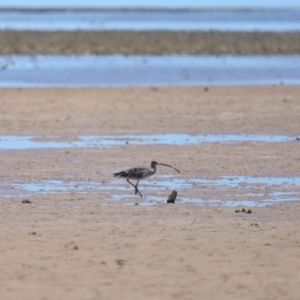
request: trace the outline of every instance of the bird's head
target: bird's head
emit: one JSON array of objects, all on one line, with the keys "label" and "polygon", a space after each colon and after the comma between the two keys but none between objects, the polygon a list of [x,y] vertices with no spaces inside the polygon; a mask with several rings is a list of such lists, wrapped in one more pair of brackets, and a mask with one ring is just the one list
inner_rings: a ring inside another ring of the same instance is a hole
[{"label": "bird's head", "polygon": [[151,168],[155,168],[156,166],[156,165],[160,164],[158,162],[154,161],[152,161],[151,164]]},{"label": "bird's head", "polygon": [[163,163],[159,163],[155,161],[152,161],[151,164],[151,168],[156,168],[156,165],[161,165],[169,167],[175,170],[179,173],[181,172],[177,169],[169,165]]}]

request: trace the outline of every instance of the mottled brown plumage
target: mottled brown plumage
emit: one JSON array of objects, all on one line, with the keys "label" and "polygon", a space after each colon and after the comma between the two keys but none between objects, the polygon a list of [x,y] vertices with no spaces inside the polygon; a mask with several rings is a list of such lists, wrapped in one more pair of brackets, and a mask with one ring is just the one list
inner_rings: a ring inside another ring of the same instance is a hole
[{"label": "mottled brown plumage", "polygon": [[[169,165],[161,163],[155,162],[157,161],[152,161],[151,163],[151,167],[149,168],[145,167],[141,167],[131,168],[127,170],[116,173],[113,174],[114,177],[123,178],[125,178],[129,184],[131,184],[135,189],[135,194],[139,193],[140,196],[143,197],[137,187],[140,180],[145,179],[155,174],[156,172],[156,167],[157,165],[161,165],[166,166],[172,168],[178,172],[179,173],[181,172],[177,169]],[[129,181],[129,179],[137,180],[137,181],[136,185]]]}]

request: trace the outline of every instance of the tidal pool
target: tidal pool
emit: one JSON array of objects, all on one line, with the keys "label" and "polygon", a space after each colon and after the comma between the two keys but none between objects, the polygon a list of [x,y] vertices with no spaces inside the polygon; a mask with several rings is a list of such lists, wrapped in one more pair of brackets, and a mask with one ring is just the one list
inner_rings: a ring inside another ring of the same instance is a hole
[{"label": "tidal pool", "polygon": [[[174,189],[178,191],[178,197],[175,203],[193,203],[198,205],[221,206],[265,206],[280,202],[300,200],[300,195],[295,191],[282,189],[300,187],[300,177],[260,177],[238,176],[228,176],[213,180],[201,179],[197,178],[183,179],[178,178],[172,175],[159,175],[156,181],[144,181],[140,188],[145,197],[141,198],[133,194],[133,188],[126,181],[117,179],[105,182],[77,181],[45,180],[37,182],[22,182],[18,181],[5,183],[6,189],[2,189],[1,193],[3,197],[47,195],[49,194],[68,193],[83,194],[94,193],[104,195],[107,200],[116,200],[131,204],[138,203],[141,205],[154,205],[158,203],[165,203],[168,195]],[[195,191],[201,195],[201,190],[207,193],[216,189],[220,190],[229,197],[233,198],[238,195],[239,200],[223,200],[213,199],[205,200],[200,197],[181,197],[185,191]],[[164,192],[166,196],[162,197],[152,196],[151,193]],[[266,187],[271,189],[266,191]]]},{"label": "tidal pool", "polygon": [[107,148],[111,147],[124,146],[128,144],[139,145],[153,145],[157,144],[170,145],[193,145],[203,143],[220,143],[224,144],[244,142],[259,143],[259,142],[272,143],[292,142],[297,140],[295,137],[280,135],[244,135],[226,134],[222,135],[218,134],[197,135],[179,134],[159,134],[155,135],[112,135],[96,136],[90,135],[84,136],[80,136],[69,141],[62,141],[59,136],[0,136],[0,150],[16,150],[39,149],[75,148]]}]

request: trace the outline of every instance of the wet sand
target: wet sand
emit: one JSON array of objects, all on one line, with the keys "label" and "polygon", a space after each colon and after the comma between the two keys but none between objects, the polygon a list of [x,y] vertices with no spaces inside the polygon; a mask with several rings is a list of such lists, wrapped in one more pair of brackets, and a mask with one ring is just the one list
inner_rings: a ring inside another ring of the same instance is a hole
[{"label": "wet sand", "polygon": [[152,134],[175,133],[198,134],[249,134],[294,135],[299,134],[299,119],[300,111],[299,102],[300,86],[286,86],[202,87],[173,87],[169,88],[157,87],[133,88],[82,88],[66,89],[62,88],[30,89],[23,88],[13,89],[5,88],[0,90],[1,105],[0,110],[0,134],[39,134],[86,135],[93,134],[97,135],[106,134]]},{"label": "wet sand", "polygon": [[21,31],[0,31],[0,54],[68,54],[129,54],[144,55],[149,54],[156,55],[189,54],[193,55],[202,54],[220,55],[225,54],[239,55],[264,54],[300,54],[300,32],[294,32],[274,33],[262,32],[245,33],[241,32],[190,32],[180,31],[176,32],[164,31],[147,31],[143,32],[125,31],[114,31],[100,32],[88,31],[66,32],[43,32]]},{"label": "wet sand", "polygon": [[[254,207],[251,214],[236,213],[234,207],[213,207],[179,203],[150,206],[126,206],[124,202],[144,201],[133,195],[133,188],[128,185],[128,190],[116,189],[107,192],[87,191],[87,195],[76,192],[29,196],[30,204],[22,203],[23,197],[1,197],[2,206],[0,239],[1,243],[0,294],[6,299],[120,299],[274,299],[298,299],[300,291],[299,262],[299,201],[281,203],[268,207]],[[202,87],[156,88],[86,89],[0,89],[0,135],[59,135],[62,140],[70,140],[81,134],[154,134],[158,133],[219,134],[278,134],[296,137],[299,133],[300,108],[298,101],[300,90],[299,86],[271,86],[267,87],[211,87],[207,90]],[[18,180],[29,183],[44,180],[63,180],[109,182],[113,173],[134,164],[148,164],[154,159],[173,165],[180,169],[182,178],[217,178],[221,176],[287,177],[299,176],[299,141],[285,143],[271,143],[203,144],[191,146],[170,146],[162,145],[140,146],[127,144],[109,149],[77,149],[1,151],[1,191],[5,190],[7,182]],[[178,198],[191,196],[209,200],[214,199],[228,200],[249,199],[234,188],[227,199],[221,189],[192,188],[178,191]],[[170,191],[164,189],[153,192],[145,188],[141,182],[140,190],[146,193],[148,200],[152,196],[168,197]],[[127,201],[109,201],[109,194],[132,194]],[[276,189],[292,191],[300,196],[299,186],[280,187]],[[258,185],[256,189],[267,196],[270,191]],[[171,171],[160,168],[157,173],[163,174]],[[73,160],[83,160],[77,165]]]}]

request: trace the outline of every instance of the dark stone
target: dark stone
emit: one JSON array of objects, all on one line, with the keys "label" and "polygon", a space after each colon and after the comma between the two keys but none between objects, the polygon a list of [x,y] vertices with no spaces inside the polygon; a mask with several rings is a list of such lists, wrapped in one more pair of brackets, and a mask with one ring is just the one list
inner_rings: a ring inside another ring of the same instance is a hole
[{"label": "dark stone", "polygon": [[28,203],[28,204],[32,203],[29,199],[25,199],[21,201],[23,202],[21,203]]},{"label": "dark stone", "polygon": [[121,266],[125,264],[126,262],[126,260],[122,259],[116,259],[116,264]]},{"label": "dark stone", "polygon": [[169,196],[167,200],[167,203],[175,203],[175,202],[177,195],[177,191],[173,190]]}]

